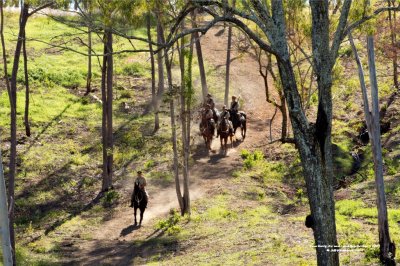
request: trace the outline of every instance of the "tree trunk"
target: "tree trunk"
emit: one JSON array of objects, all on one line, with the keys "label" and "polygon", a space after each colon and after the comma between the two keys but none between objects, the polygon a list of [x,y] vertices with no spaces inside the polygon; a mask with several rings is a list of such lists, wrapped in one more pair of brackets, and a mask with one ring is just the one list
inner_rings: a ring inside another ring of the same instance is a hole
[{"label": "tree trunk", "polygon": [[113,168],[113,53],[113,36],[111,30],[107,32],[107,47],[108,51],[107,62],[107,117],[108,151],[107,165],[108,177],[108,188],[112,188]]},{"label": "tree trunk", "polygon": [[170,107],[171,129],[172,136],[173,154],[173,165],[175,181],[176,189],[177,196],[179,204],[181,210],[184,210],[185,203],[184,203],[180,187],[179,172],[178,150],[177,143],[176,123],[175,120],[175,107],[173,91],[172,74],[171,68],[172,66],[172,58],[168,60],[168,51],[165,47],[164,51],[164,55],[166,71],[167,73],[168,87],[170,94]]},{"label": "tree trunk", "polygon": [[2,155],[0,148],[0,221],[1,241],[2,245],[3,263],[5,266],[9,266],[13,265],[12,246],[11,248],[10,236],[9,225],[8,210],[7,197],[5,183],[3,168]]},{"label": "tree trunk", "polygon": [[[229,103],[229,96],[230,76],[230,70],[231,56],[231,52],[232,32],[232,28],[231,24],[229,24],[228,29],[228,34],[227,49],[226,68],[225,87],[224,105],[225,104],[227,107]],[[235,0],[233,0],[232,5],[234,9],[235,6]]]},{"label": "tree trunk", "polygon": [[102,98],[103,106],[102,113],[103,114],[102,121],[102,133],[103,155],[103,172],[102,191],[106,191],[112,188],[112,182],[113,154],[113,134],[112,119],[113,81],[113,72],[112,41],[112,32],[108,29],[106,29],[104,35],[104,51],[102,71],[102,82],[101,86],[102,90]]},{"label": "tree trunk", "polygon": [[[389,10],[388,14],[389,14],[390,31],[391,39],[391,43],[393,51],[393,57],[392,61],[393,69],[393,81],[397,92],[400,88],[399,86],[398,75],[398,67],[397,62],[398,58],[397,54],[396,39],[396,13],[394,10],[392,18],[392,11]],[[388,2],[389,7],[393,6],[396,4],[390,0]]]},{"label": "tree trunk", "polygon": [[188,67],[187,74],[185,68],[185,60],[186,48],[185,38],[181,38],[181,43],[179,57],[180,66],[181,74],[181,89],[180,93],[181,111],[182,136],[183,150],[183,183],[184,187],[183,200],[183,207],[181,210],[181,214],[190,214],[190,207],[189,184],[189,166],[190,144],[190,106],[192,91],[191,76],[192,66],[193,44],[193,34],[190,47]]},{"label": "tree trunk", "polygon": [[24,121],[26,134],[29,138],[31,135],[30,125],[29,118],[29,114],[30,94],[29,82],[28,73],[28,62],[26,48],[26,32],[24,32],[23,47],[24,70],[25,86],[26,90],[25,91],[25,108]]},{"label": "tree trunk", "polygon": [[[10,238],[10,234],[11,232],[9,228],[11,228],[9,221],[8,213],[7,196],[4,177],[1,149],[0,147],[0,182],[1,189],[0,187],[1,204],[0,209],[1,213],[0,216],[1,228],[5,229],[1,230],[2,234],[1,239],[2,239],[3,265],[8,266],[13,265],[13,259],[12,244]],[[10,82],[9,84],[7,65],[7,59],[5,45],[4,35],[3,31],[4,27],[3,1],[0,1],[0,35],[2,48],[2,52],[4,76],[6,83],[7,90],[10,98],[10,102],[11,110],[14,110],[13,102],[11,99]]]},{"label": "tree trunk", "polygon": [[[153,46],[151,43],[152,42],[151,33],[151,15],[150,11],[148,11],[146,24],[147,28],[147,35],[149,43],[149,48],[151,67],[151,85],[152,99],[152,103],[153,111],[157,110],[156,109],[156,103],[157,99],[155,81],[155,64]],[[156,123],[156,118],[155,121],[154,132],[157,132],[159,128],[159,122]],[[155,113],[155,117],[159,115]]]},{"label": "tree trunk", "polygon": [[274,41],[272,45],[279,54],[277,60],[280,75],[296,142],[296,146],[299,151],[306,183],[313,224],[313,229],[316,248],[318,265],[339,265],[339,259],[338,252],[331,252],[329,247],[337,246],[334,201],[333,196],[332,179],[331,137],[331,96],[330,92],[331,80],[331,54],[329,50],[329,37],[328,32],[329,25],[327,1],[314,0],[309,2],[312,9],[313,28],[312,32],[313,42],[314,62],[318,78],[319,98],[319,104],[316,124],[309,123],[301,107],[301,99],[298,91],[295,77],[288,50],[288,45],[285,34],[285,24],[283,6],[282,1],[272,1],[272,10],[273,20],[277,28],[273,33]]},{"label": "tree trunk", "polygon": [[[206,76],[203,57],[202,50],[199,33],[196,30],[196,32],[192,34],[192,39],[196,40],[195,41],[196,51],[198,62],[200,75],[202,88],[202,93],[203,99],[205,99],[208,93],[208,89],[207,85]],[[192,26],[193,28],[197,28],[196,17],[196,11],[192,11]]]},{"label": "tree trunk", "polygon": [[16,163],[16,159],[17,153],[16,149],[17,143],[17,118],[16,114],[17,92],[17,75],[19,66],[19,62],[24,36],[25,28],[28,17],[28,10],[29,6],[24,3],[21,8],[20,22],[19,27],[18,39],[15,51],[11,78],[10,83],[10,90],[11,98],[10,96],[11,106],[11,140],[10,155],[9,178],[9,188],[8,190],[9,194],[8,201],[10,206],[9,208],[10,238],[12,246],[13,254],[13,262],[15,266],[15,245],[14,222],[15,191]]},{"label": "tree trunk", "polygon": [[[164,68],[163,59],[165,52],[164,48],[163,50],[159,50],[157,54],[158,76],[158,87],[157,96],[155,100],[155,106],[154,110],[155,114],[155,130],[156,132],[159,128],[159,115],[160,101],[162,96],[164,92]],[[165,42],[164,37],[164,30],[160,20],[160,17],[157,17],[157,42],[159,43],[163,43]]]},{"label": "tree trunk", "polygon": [[[86,91],[85,95],[88,95],[91,91],[92,73],[92,34],[91,29],[92,28],[88,27],[88,69],[87,76]],[[90,13],[89,14],[90,16]]]},{"label": "tree trunk", "polygon": [[378,225],[380,249],[380,261],[386,265],[396,265],[394,260],[395,254],[389,254],[389,252],[393,252],[390,248],[391,244],[389,230],[387,209],[383,176],[383,162],[381,145],[380,130],[379,98],[375,64],[374,45],[373,36],[367,36],[369,72],[371,89],[372,111],[370,126],[370,138],[372,143],[375,177],[375,182],[377,197],[378,219]]},{"label": "tree trunk", "polygon": [[227,106],[228,106],[229,102],[229,95],[230,77],[230,71],[231,53],[231,49],[232,31],[232,27],[230,24],[228,27],[228,33],[227,48],[226,67],[225,86],[224,104]]}]

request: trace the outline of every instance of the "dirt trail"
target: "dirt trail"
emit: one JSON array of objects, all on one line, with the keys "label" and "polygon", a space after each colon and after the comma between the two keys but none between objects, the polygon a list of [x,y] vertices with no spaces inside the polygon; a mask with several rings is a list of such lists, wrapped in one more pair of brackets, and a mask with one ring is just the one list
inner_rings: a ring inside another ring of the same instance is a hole
[{"label": "dirt trail", "polygon": [[[210,194],[216,193],[227,184],[232,172],[241,166],[240,149],[252,149],[262,146],[268,142],[269,134],[267,127],[274,111],[272,107],[265,102],[264,86],[263,81],[258,74],[258,63],[248,55],[241,55],[233,50],[231,69],[231,77],[232,91],[244,99],[246,112],[249,118],[247,135],[244,142],[239,140],[235,142],[234,148],[229,149],[226,156],[219,151],[219,140],[214,140],[212,147],[216,152],[207,155],[201,138],[196,136],[197,149],[193,156],[195,163],[191,170],[190,196],[192,201]],[[174,184],[161,190],[149,183],[150,202],[144,216],[143,225],[138,231],[133,225],[133,210],[127,206],[120,206],[108,220],[100,226],[95,232],[91,232],[92,240],[74,240],[74,248],[70,253],[65,255],[69,257],[65,261],[67,265],[129,265],[133,258],[137,256],[145,257],[150,254],[151,247],[143,246],[139,249],[131,244],[131,240],[149,240],[157,233],[150,227],[152,219],[167,214],[171,208],[178,208]],[[222,34],[222,27],[218,27],[209,31],[206,36],[202,38],[202,47],[206,62],[217,68],[225,68],[226,44],[226,32]],[[126,185],[120,187],[126,188],[120,193],[127,197],[131,193],[133,181]],[[216,99],[217,107],[222,104],[222,99]],[[221,78],[222,85],[225,79]],[[241,135],[237,131],[237,136]]]}]

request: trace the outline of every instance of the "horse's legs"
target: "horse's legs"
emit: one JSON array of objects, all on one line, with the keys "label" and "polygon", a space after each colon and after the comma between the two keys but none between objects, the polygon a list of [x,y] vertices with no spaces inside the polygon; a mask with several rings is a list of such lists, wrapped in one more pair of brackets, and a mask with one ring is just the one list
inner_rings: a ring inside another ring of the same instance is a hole
[{"label": "horse's legs", "polygon": [[143,218],[143,215],[145,211],[145,208],[140,208],[140,219],[139,226],[141,226]]},{"label": "horse's legs", "polygon": [[137,207],[134,207],[134,222],[135,220],[134,226],[137,226],[137,221],[136,217],[137,211]]}]

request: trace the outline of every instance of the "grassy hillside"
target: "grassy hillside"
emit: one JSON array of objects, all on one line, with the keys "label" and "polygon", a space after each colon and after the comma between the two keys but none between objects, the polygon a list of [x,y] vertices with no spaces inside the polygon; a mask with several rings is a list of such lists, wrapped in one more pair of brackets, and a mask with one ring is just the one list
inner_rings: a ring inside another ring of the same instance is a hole
[{"label": "grassy hillside", "polygon": [[[84,96],[87,62],[85,57],[71,51],[61,50],[39,42],[29,41],[27,45],[29,57],[29,78],[32,86],[30,116],[33,135],[25,138],[23,126],[24,87],[20,68],[18,99],[18,153],[16,189],[16,224],[18,261],[20,265],[57,265],[74,261],[75,241],[95,240],[94,232],[116,217],[128,204],[129,186],[137,169],[145,170],[148,181],[160,189],[173,185],[169,119],[162,111],[160,132],[153,134],[153,115],[148,107],[150,99],[149,62],[147,54],[120,54],[115,57],[114,132],[115,140],[115,189],[99,201],[95,200],[100,189],[102,153],[101,140],[101,105],[91,96]],[[251,139],[245,139],[252,145],[236,147],[241,158],[239,162],[232,162],[233,174],[225,173],[216,187],[204,187],[205,196],[193,202],[191,217],[181,217],[175,209],[169,215],[155,218],[138,232],[132,240],[118,242],[124,252],[119,254],[110,253],[110,257],[133,264],[164,265],[316,265],[316,260],[312,230],[304,227],[304,221],[309,212],[306,190],[297,153],[292,144],[251,143]],[[334,143],[336,216],[338,239],[344,250],[340,255],[342,265],[376,265],[378,251],[377,215],[371,151],[369,145],[362,145],[357,138],[363,117],[355,65],[345,44],[341,51],[341,61],[336,65],[333,90],[334,107],[333,138]],[[390,233],[395,243],[400,243],[400,213],[399,114],[400,105],[396,103],[387,110],[392,129],[381,137],[384,150],[386,191],[388,200]],[[46,17],[38,16],[28,20],[27,38],[62,43],[61,35],[79,33]],[[7,93],[3,85],[0,89],[0,134],[5,167],[9,161],[9,106]],[[225,71],[207,61],[208,80],[211,92],[222,100],[221,83]],[[7,51],[10,59],[15,45],[18,15],[7,13],[6,18]],[[390,76],[381,74],[379,78],[382,100],[393,92]],[[94,77],[92,94],[99,98],[100,71],[96,58],[93,62]],[[384,74],[388,59],[378,52],[378,71]],[[116,37],[115,48],[131,48],[129,42]],[[355,153],[364,156],[357,172],[353,172]],[[66,45],[85,53],[85,48],[76,39]],[[195,67],[195,87],[199,93],[198,71]],[[101,41],[97,39],[95,49],[101,54]],[[202,169],[218,168],[218,160],[215,165],[209,164]],[[145,29],[138,29],[136,33],[145,38]],[[134,43],[139,48],[144,44]]]}]

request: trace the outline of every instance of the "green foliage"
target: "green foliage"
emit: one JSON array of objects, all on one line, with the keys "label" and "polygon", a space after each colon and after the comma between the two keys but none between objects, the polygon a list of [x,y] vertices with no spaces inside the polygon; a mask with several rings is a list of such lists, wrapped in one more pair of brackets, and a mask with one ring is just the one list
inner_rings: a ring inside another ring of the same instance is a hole
[{"label": "green foliage", "polygon": [[129,99],[133,98],[133,93],[130,91],[122,91],[120,95],[120,99]]},{"label": "green foliage", "polygon": [[116,204],[120,198],[121,197],[119,193],[115,190],[113,189],[105,192],[104,195],[102,199],[102,203],[104,207],[110,207]]},{"label": "green foliage", "polygon": [[175,209],[171,209],[169,215],[169,217],[167,219],[161,220],[157,223],[156,228],[157,229],[165,231],[168,235],[174,235],[178,234],[182,230],[180,226],[178,224],[182,219],[182,217],[179,212]]},{"label": "green foliage", "polygon": [[255,151],[252,153],[246,150],[242,150],[241,155],[242,159],[244,159],[244,161],[243,163],[245,168],[249,169],[253,167],[256,163],[262,161],[264,158],[264,153],[263,155],[262,151]]},{"label": "green foliage", "polygon": [[147,72],[148,74],[148,70],[140,63],[138,62],[134,62],[124,66],[122,70],[122,73],[126,75],[138,77],[146,75]]},{"label": "green foliage", "polygon": [[337,212],[340,214],[348,216],[354,216],[355,211],[365,206],[363,202],[359,200],[340,200],[342,201],[337,201],[335,205],[336,207]]}]

